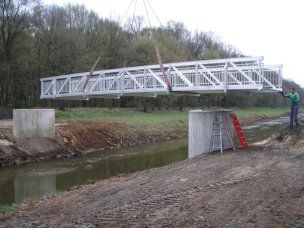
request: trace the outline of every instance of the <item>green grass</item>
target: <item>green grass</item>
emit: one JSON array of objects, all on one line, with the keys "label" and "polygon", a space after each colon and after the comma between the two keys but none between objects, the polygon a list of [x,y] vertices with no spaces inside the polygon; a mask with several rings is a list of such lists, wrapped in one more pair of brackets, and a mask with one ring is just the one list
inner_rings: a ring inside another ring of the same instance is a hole
[{"label": "green grass", "polygon": [[262,107],[264,108],[256,107],[255,108],[239,109],[235,109],[234,111],[240,119],[241,118],[247,118],[263,116],[268,117],[274,117],[281,116],[288,113],[289,109],[288,107],[282,108],[270,108]]},{"label": "green grass", "polygon": [[[93,108],[78,108],[76,109],[72,109],[65,111],[56,111],[56,121],[60,122],[69,121],[97,121],[120,122],[137,124],[146,123],[160,122],[173,121],[179,121],[188,122],[188,111],[175,111],[153,112],[146,113],[139,111],[127,109],[117,109],[113,110]],[[239,118],[247,118],[263,116],[268,117],[272,117],[281,116],[287,113],[289,108],[257,108],[237,109],[233,109]]]},{"label": "green grass", "polygon": [[13,204],[11,205],[5,206],[1,206],[0,209],[0,213],[3,213],[4,214],[14,210],[20,206],[21,205]]},{"label": "green grass", "polygon": [[60,122],[61,121],[87,121],[85,120],[98,121],[120,122],[129,123],[140,123],[155,122],[172,121],[176,120],[187,121],[188,119],[188,112],[180,112],[176,111],[160,112],[146,113],[138,111],[124,111],[122,108],[121,111],[115,111],[107,110],[105,111],[101,109],[99,110],[94,109],[94,111],[89,109],[87,110],[82,109],[78,111],[74,110],[66,111],[56,111],[56,120]]},{"label": "green grass", "polygon": [[[14,202],[12,205],[8,205],[0,206],[0,215],[1,213],[4,214],[13,211],[18,208],[22,206],[24,204],[26,204],[39,201],[40,200],[44,197],[42,196],[35,196],[35,195],[31,197],[27,199],[26,199],[20,203],[15,204]],[[63,191],[58,190],[48,196],[56,196],[61,194],[65,192]]]}]

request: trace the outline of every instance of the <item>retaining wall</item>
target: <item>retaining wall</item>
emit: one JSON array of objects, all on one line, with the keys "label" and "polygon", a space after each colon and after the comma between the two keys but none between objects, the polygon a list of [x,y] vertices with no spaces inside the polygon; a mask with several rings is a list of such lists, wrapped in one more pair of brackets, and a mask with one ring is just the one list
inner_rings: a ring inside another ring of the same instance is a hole
[{"label": "retaining wall", "polygon": [[[210,144],[213,132],[214,126],[213,127],[214,119],[216,114],[221,114],[222,116],[223,125],[226,127],[227,131],[226,133],[229,134],[229,129],[231,130],[232,123],[230,119],[231,110],[216,110],[212,111],[208,110],[209,111],[199,110],[191,110],[189,113],[189,131],[188,138],[189,136],[188,143],[188,158],[194,157],[204,153],[209,153],[215,150],[210,148]],[[226,144],[225,149],[233,147],[231,146],[227,146]]]},{"label": "retaining wall", "polygon": [[55,109],[15,109],[13,112],[13,133],[16,138],[20,138],[41,137],[55,137]]}]

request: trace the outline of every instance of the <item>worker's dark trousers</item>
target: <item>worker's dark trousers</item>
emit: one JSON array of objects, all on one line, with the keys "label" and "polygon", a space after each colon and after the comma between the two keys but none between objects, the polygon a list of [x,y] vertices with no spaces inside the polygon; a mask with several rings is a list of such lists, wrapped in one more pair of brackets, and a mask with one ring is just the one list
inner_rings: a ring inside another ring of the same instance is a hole
[{"label": "worker's dark trousers", "polygon": [[293,125],[294,120],[297,126],[298,124],[298,113],[299,105],[291,105],[290,116],[290,124],[291,128]]}]

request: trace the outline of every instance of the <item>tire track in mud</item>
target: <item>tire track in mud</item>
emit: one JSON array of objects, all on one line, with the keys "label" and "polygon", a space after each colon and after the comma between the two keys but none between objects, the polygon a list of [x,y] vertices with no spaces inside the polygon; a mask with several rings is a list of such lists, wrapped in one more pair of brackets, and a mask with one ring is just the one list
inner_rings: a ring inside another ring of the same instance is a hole
[{"label": "tire track in mud", "polygon": [[117,223],[121,225],[132,225],[133,220],[142,220],[144,224],[149,225],[153,225],[154,220],[162,219],[161,215],[156,215],[158,210],[166,209],[170,210],[174,208],[178,208],[181,207],[183,202],[192,198],[202,193],[221,188],[225,187],[229,187],[240,183],[254,180],[258,175],[246,176],[248,177],[239,178],[218,182],[211,183],[206,185],[192,187],[184,190],[162,194],[151,195],[151,192],[146,192],[137,196],[137,197],[134,201],[125,203],[126,204],[116,207],[111,207],[100,211],[93,216],[96,218],[98,225],[113,225]]}]

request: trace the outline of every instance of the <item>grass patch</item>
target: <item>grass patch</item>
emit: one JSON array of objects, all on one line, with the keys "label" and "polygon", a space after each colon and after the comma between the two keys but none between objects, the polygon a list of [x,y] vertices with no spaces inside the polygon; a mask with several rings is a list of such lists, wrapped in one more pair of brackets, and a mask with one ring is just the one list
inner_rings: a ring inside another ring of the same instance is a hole
[{"label": "grass patch", "polygon": [[[26,199],[20,203],[15,204],[14,202],[12,205],[8,205],[0,206],[0,213],[4,214],[15,210],[16,209],[20,207],[24,204],[33,203],[31,202],[36,202],[42,199],[45,196],[33,196],[31,197]],[[65,192],[63,191],[58,191],[58,190],[53,193],[47,196],[56,196],[61,194]]]},{"label": "grass patch", "polygon": [[20,206],[19,204],[13,204],[11,205],[1,206],[0,209],[0,213],[4,214],[10,212],[14,210]]},{"label": "grass patch", "polygon": [[[97,108],[78,108],[65,111],[56,111],[56,121],[60,122],[71,121],[98,121],[119,122],[135,124],[152,123],[160,122],[177,121],[188,122],[188,111],[173,111],[175,110],[160,112],[155,112],[145,113],[137,110],[123,109],[119,109],[113,110]],[[247,118],[263,116],[268,117],[274,117],[281,116],[288,113],[289,109],[288,107],[284,108],[266,108],[254,107],[256,108],[236,109],[238,108],[233,109],[239,118]]]},{"label": "grass patch", "polygon": [[276,117],[281,116],[288,113],[289,109],[290,108],[285,107],[283,108],[279,108],[257,107],[253,107],[255,108],[239,109],[234,109],[234,111],[240,119],[241,118],[247,118],[260,116],[271,117]]},{"label": "grass patch", "polygon": [[126,111],[122,109],[119,111],[104,110],[100,109],[100,110],[96,109],[92,110],[88,109],[83,109],[79,110],[56,111],[56,120],[60,122],[63,121],[87,121],[85,120],[98,121],[120,122],[129,123],[139,123],[171,121],[188,121],[188,112],[184,111],[185,112],[174,111],[158,112],[146,113],[138,111]]}]

